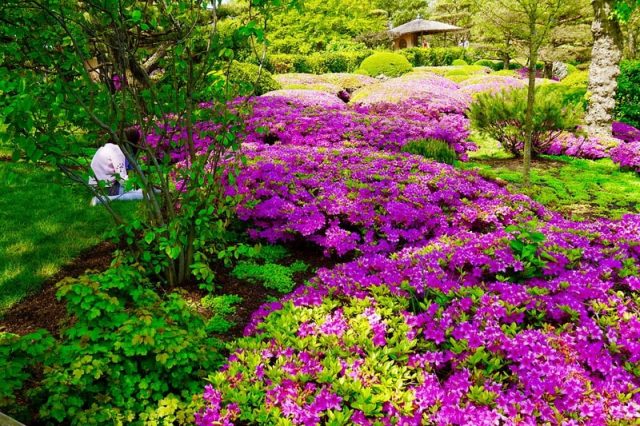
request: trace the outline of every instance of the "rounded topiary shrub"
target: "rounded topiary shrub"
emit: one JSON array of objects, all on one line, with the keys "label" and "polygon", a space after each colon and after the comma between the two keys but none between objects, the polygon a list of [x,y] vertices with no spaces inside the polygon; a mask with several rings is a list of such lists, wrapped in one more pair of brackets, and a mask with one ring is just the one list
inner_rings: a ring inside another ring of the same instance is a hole
[{"label": "rounded topiary shrub", "polygon": [[360,68],[355,72],[375,77],[382,75],[390,77],[397,77],[406,73],[412,70],[412,66],[407,59],[407,58],[399,54],[387,52],[378,52],[368,57],[360,64]]},{"label": "rounded topiary shrub", "polygon": [[258,96],[271,91],[281,89],[281,85],[274,79],[271,73],[264,68],[260,69],[258,65],[247,63],[243,63],[234,61],[230,67],[228,77],[235,90],[242,95],[252,94]]},{"label": "rounded topiary shrub", "polygon": [[452,62],[453,67],[454,66],[465,66],[469,64],[464,60],[462,59],[457,59]]}]

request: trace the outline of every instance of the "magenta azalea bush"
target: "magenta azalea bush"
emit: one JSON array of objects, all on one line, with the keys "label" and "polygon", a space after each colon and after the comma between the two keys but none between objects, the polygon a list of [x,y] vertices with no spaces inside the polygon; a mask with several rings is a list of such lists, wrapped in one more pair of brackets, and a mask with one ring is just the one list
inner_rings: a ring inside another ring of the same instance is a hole
[{"label": "magenta azalea bush", "polygon": [[564,132],[552,140],[543,153],[551,155],[565,155],[579,158],[596,159],[608,158],[610,155],[610,151],[618,145],[618,140],[611,138],[607,139],[603,138],[582,136]]},{"label": "magenta azalea bush", "polygon": [[228,187],[228,195],[241,195],[243,200],[238,208],[238,218],[251,224],[249,232],[252,237],[274,242],[302,238],[320,245],[326,253],[341,256],[350,253],[389,253],[402,247],[422,244],[425,240],[462,229],[471,229],[481,233],[542,215],[542,207],[523,196],[516,196],[472,173],[460,172],[451,167],[407,154],[391,154],[365,148],[319,148],[257,145],[246,149],[248,164],[237,178],[237,186]]},{"label": "magenta azalea bush", "polygon": [[[282,301],[264,307],[256,314],[225,368],[209,377],[212,384],[205,395],[207,406],[197,418],[199,425],[216,424],[223,412],[228,420],[269,424],[285,419],[293,424],[307,425],[326,424],[449,424],[453,425],[536,424],[634,424],[640,420],[640,283],[637,276],[640,253],[640,216],[627,216],[623,222],[573,223],[557,219],[541,226],[541,234],[520,229],[500,229],[483,235],[465,230],[389,256],[369,255],[330,270],[321,270],[315,279]],[[518,244],[534,247],[529,253]]]},{"label": "magenta azalea bush", "polygon": [[612,126],[612,130],[613,136],[625,142],[640,142],[640,130],[628,124],[620,122],[614,122]]},{"label": "magenta azalea bush", "polygon": [[318,147],[338,147],[342,145],[357,147],[372,147],[387,151],[400,151],[401,147],[409,141],[429,138],[442,140],[450,144],[462,160],[466,159],[466,152],[476,149],[475,143],[468,141],[469,123],[464,115],[440,110],[425,102],[410,100],[401,104],[379,104],[369,107],[362,106],[348,107],[343,103],[339,105],[311,106],[288,97],[274,96],[264,96],[252,100],[252,113],[246,118],[247,134],[246,141],[263,144],[302,145]]},{"label": "magenta azalea bush", "polygon": [[640,141],[636,142],[621,143],[616,148],[612,149],[610,153],[611,159],[622,167],[630,169],[640,173]]}]

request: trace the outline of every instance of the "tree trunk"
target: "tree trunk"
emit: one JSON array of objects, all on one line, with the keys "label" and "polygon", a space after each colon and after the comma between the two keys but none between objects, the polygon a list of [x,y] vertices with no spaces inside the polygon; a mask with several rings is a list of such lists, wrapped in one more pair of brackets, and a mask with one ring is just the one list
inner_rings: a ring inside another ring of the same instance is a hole
[{"label": "tree trunk", "polygon": [[591,134],[604,136],[611,135],[612,114],[615,107],[615,93],[617,86],[617,78],[619,74],[619,64],[622,57],[623,37],[619,23],[611,14],[615,0],[591,0],[595,15],[592,25],[592,31],[594,42],[592,52],[592,60],[589,70],[589,85],[588,89],[591,94],[588,111],[585,119],[588,129]]},{"label": "tree trunk", "polygon": [[553,62],[545,61],[544,64],[544,70],[543,72],[544,78],[551,79],[553,78]]},{"label": "tree trunk", "polygon": [[537,36],[536,20],[530,17],[530,27],[528,81],[528,85],[527,108],[525,120],[526,134],[526,138],[524,146],[523,161],[523,183],[526,188],[530,187],[530,172],[532,151],[533,133],[533,114],[535,99],[536,67],[538,56],[538,47],[536,43]]}]

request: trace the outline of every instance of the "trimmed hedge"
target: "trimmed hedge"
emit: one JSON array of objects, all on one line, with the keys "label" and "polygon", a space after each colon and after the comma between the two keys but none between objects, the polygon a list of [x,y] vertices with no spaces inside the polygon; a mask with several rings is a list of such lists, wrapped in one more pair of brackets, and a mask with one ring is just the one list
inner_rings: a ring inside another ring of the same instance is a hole
[{"label": "trimmed hedge", "polygon": [[336,73],[351,73],[355,71],[363,60],[372,54],[372,51],[366,50],[361,51],[347,52],[333,52],[317,53],[310,55],[278,54],[274,54],[269,56],[266,61],[265,66],[270,72],[279,74],[288,73],[309,73],[313,74]]},{"label": "trimmed hedge", "polygon": [[616,104],[615,115],[618,120],[629,124],[640,129],[640,61],[622,61],[620,68],[621,72],[618,78],[618,89],[616,93]]},{"label": "trimmed hedge", "polygon": [[361,63],[360,67],[356,72],[361,74],[365,74],[375,78],[380,75],[384,75],[390,77],[397,77],[406,73],[412,70],[412,66],[404,56],[397,53],[383,52],[378,52],[368,57]]},{"label": "trimmed hedge", "polygon": [[281,89],[281,85],[276,81],[267,69],[260,70],[259,66],[251,63],[243,63],[234,61],[229,71],[229,77],[231,84],[238,86],[238,90],[241,95],[249,94],[253,94],[257,96],[261,95],[270,91]]},{"label": "trimmed hedge", "polygon": [[411,64],[415,67],[426,66],[445,66],[452,65],[455,60],[463,60],[467,63],[473,63],[481,59],[483,52],[470,48],[465,49],[458,47],[450,48],[411,48],[398,51],[398,53],[406,57]]}]

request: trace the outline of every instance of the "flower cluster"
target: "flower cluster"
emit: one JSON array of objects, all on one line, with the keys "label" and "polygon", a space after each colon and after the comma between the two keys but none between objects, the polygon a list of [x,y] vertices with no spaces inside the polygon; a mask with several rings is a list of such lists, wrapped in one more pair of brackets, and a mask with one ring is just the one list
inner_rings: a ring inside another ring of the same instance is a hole
[{"label": "flower cluster", "polygon": [[389,154],[367,148],[317,148],[276,145],[245,146],[248,164],[239,174],[236,186],[228,188],[228,195],[241,195],[243,200],[238,209],[238,217],[251,223],[250,235],[272,242],[305,238],[322,246],[327,254],[343,255],[355,251],[365,253],[385,253],[394,251],[403,246],[420,244],[424,240],[460,229],[472,229],[482,232],[540,216],[541,206],[524,197],[509,194],[506,190],[471,173],[460,172],[451,167],[425,160],[421,157],[407,154]]},{"label": "flower cluster", "polygon": [[620,122],[614,122],[612,125],[612,132],[614,137],[619,139],[625,142],[640,142],[640,130],[628,124]]},{"label": "flower cluster", "polygon": [[210,376],[213,385],[224,397],[208,408],[215,411],[232,410],[234,401],[239,401],[239,420],[272,423],[281,416],[297,424],[317,424],[335,419],[359,425],[388,424],[393,420],[407,425],[434,424],[632,424],[640,419],[640,311],[640,280],[636,277],[640,256],[640,216],[627,216],[624,222],[575,223],[556,218],[539,226],[547,239],[533,250],[543,260],[533,277],[525,273],[532,267],[514,243],[519,236],[501,229],[482,235],[467,230],[439,238],[421,247],[407,249],[390,256],[368,255],[330,270],[321,270],[308,286],[300,288],[270,312],[257,313],[225,369]]},{"label": "flower cluster", "polygon": [[621,143],[616,148],[612,149],[610,153],[611,159],[622,167],[634,170],[640,174],[640,141],[636,142]]},{"label": "flower cluster", "polygon": [[[425,101],[409,100],[400,104],[377,104],[370,107],[360,106],[347,106],[337,98],[339,105],[312,106],[289,97],[271,95],[257,98],[252,101],[252,111],[246,118],[247,134],[246,141],[256,143],[326,147],[350,146],[355,147],[372,147],[387,151],[399,151],[403,145],[410,141],[431,138],[446,141],[454,148],[460,159],[466,159],[466,151],[475,150],[475,143],[468,141],[468,119],[461,114],[443,112]],[[299,92],[315,93],[301,90]]]},{"label": "flower cluster", "polygon": [[460,91],[467,94],[472,95],[479,93],[495,93],[506,90],[525,87],[524,81],[516,78],[496,75],[483,75],[479,76],[475,76],[465,80],[460,83]]},{"label": "flower cluster", "polygon": [[553,139],[543,153],[553,155],[565,155],[579,158],[594,159],[608,158],[612,149],[616,147],[619,143],[616,139],[610,138],[602,138],[581,136],[566,132]]}]

